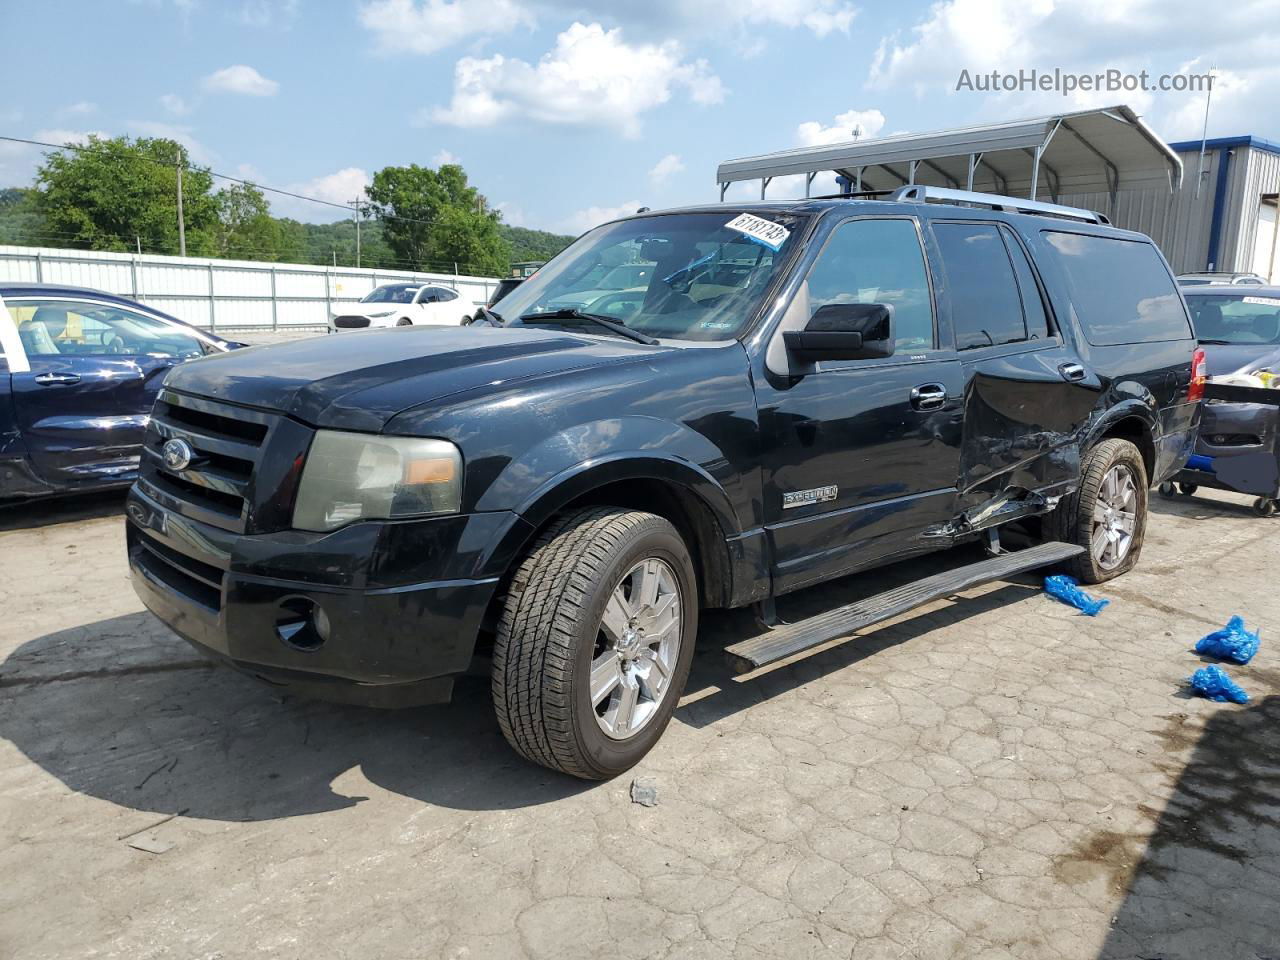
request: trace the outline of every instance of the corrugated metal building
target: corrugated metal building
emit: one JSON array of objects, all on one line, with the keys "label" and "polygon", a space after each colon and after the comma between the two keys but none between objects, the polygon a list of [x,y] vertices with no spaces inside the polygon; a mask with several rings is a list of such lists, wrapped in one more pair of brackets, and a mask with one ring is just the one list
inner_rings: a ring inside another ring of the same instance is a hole
[{"label": "corrugated metal building", "polygon": [[1117,225],[1149,234],[1159,244],[1177,273],[1200,271],[1253,272],[1280,283],[1280,251],[1276,250],[1277,196],[1280,192],[1280,144],[1249,136],[1206,140],[1202,162],[1200,140],[1169,144],[1183,162],[1184,178],[1175,191],[1119,191],[1113,206],[1107,193],[1076,194],[1062,197],[1063,202],[1106,212]]}]

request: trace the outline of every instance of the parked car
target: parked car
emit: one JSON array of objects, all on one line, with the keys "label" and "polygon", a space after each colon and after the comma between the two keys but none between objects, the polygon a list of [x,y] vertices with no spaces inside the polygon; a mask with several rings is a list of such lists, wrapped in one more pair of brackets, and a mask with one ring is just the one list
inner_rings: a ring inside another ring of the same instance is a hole
[{"label": "parked car", "polygon": [[1215,284],[1241,284],[1245,285],[1266,284],[1266,279],[1255,273],[1249,272],[1195,272],[1178,275],[1177,280],[1180,285],[1187,286],[1193,286]]},{"label": "parked car", "polygon": [[471,311],[471,302],[461,298],[456,291],[444,286],[412,283],[393,283],[378,286],[357,303],[342,305],[333,309],[329,325],[329,333],[362,329],[418,325],[460,325]]},{"label": "parked car", "polygon": [[137,474],[146,424],[158,390],[169,368],[186,360],[227,351],[244,345],[207,333],[148,306],[98,290],[46,284],[0,282],[0,500],[93,490],[132,483]]},{"label": "parked car", "polygon": [[[136,589],[148,608],[201,650],[252,675],[305,694],[389,706],[444,701],[477,652],[492,650],[492,697],[504,736],[527,759],[582,778],[608,778],[634,765],[655,743],[674,711],[691,663],[700,609],[751,606],[766,630],[727,648],[738,666],[759,668],[971,585],[1055,564],[1093,584],[1129,571],[1143,548],[1149,485],[1170,478],[1190,454],[1204,381],[1184,301],[1160,252],[1146,236],[1113,228],[1088,211],[916,186],[887,198],[712,205],[629,217],[589,231],[502,301],[503,326],[408,331],[401,337],[309,340],[198,361],[173,372],[148,431],[151,456],[128,501],[128,550]],[[780,623],[773,601],[784,594],[865,569],[972,541],[985,544],[990,557],[800,622]],[[650,260],[641,308],[612,318],[558,306],[599,265]],[[1043,542],[1010,553],[999,534],[1012,521],[1040,531]]]},{"label": "parked car", "polygon": [[[1208,375],[1218,378],[1269,371],[1280,375],[1280,286],[1255,286],[1229,289],[1216,285],[1184,289],[1195,333],[1206,354]],[[1189,496],[1202,485],[1222,486],[1207,469],[1206,457],[1216,462],[1218,471],[1230,474],[1227,461],[1266,465],[1272,475],[1269,487],[1274,494],[1275,459],[1272,452],[1277,445],[1277,417],[1274,405],[1213,400],[1205,404],[1196,444],[1194,467],[1177,474],[1178,490]],[[1266,496],[1258,504],[1263,511],[1273,508],[1273,496]]]}]

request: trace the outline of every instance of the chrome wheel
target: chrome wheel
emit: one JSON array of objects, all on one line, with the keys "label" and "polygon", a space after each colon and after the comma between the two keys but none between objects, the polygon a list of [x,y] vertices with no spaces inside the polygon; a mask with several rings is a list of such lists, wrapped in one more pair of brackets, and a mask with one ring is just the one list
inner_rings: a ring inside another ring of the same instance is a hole
[{"label": "chrome wheel", "polygon": [[679,584],[674,571],[665,561],[651,556],[633,566],[611,593],[599,626],[590,673],[590,699],[599,727],[610,739],[627,739],[640,731],[655,717],[672,684],[680,653],[682,629],[682,606]]},{"label": "chrome wheel", "polygon": [[1100,486],[1094,506],[1091,545],[1092,557],[1099,567],[1110,570],[1121,564],[1130,552],[1137,523],[1137,490],[1132,470],[1124,463],[1117,463],[1107,471]]}]

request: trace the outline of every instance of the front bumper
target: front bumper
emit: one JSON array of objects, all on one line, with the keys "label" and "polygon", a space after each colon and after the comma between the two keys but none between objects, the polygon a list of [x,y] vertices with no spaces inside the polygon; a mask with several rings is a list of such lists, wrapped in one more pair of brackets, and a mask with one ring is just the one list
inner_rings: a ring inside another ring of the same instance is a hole
[{"label": "front bumper", "polygon": [[1206,403],[1195,447],[1197,457],[1212,459],[1213,471],[1186,467],[1175,478],[1178,482],[1271,498],[1280,497],[1280,409],[1272,405],[1218,401]]},{"label": "front bumper", "polygon": [[391,523],[361,522],[326,535],[292,531],[247,535],[230,533],[169,511],[135,488],[127,499],[129,560],[135,590],[149,610],[205,654],[275,684],[318,698],[383,706],[405,706],[449,700],[454,678],[469,667],[482,621],[498,583],[498,549],[523,531],[515,514],[486,513]]}]

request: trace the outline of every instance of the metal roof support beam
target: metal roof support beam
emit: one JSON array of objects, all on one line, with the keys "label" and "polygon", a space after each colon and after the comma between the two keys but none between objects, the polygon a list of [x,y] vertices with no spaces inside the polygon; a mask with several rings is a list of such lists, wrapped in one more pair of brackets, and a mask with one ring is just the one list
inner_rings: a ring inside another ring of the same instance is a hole
[{"label": "metal roof support beam", "polygon": [[984,164],[991,172],[993,176],[1000,185],[1000,190],[1002,194],[1009,195],[1009,187],[1007,178],[984,156],[980,155],[980,163]]},{"label": "metal roof support beam", "polygon": [[958,181],[936,164],[928,160],[920,160],[922,164],[935,172],[939,175],[954,189],[958,189],[960,185]]},{"label": "metal roof support beam", "polygon": [[982,161],[983,154],[979,153],[971,153],[968,158],[967,171],[967,178],[966,189],[971,192],[974,190],[974,180],[977,167]]},{"label": "metal roof support beam", "polygon": [[[1057,171],[1040,156],[1040,166],[1044,169],[1049,185],[1053,202],[1058,204],[1060,193],[1060,186],[1061,180]],[[1030,156],[1034,156],[1034,152],[1028,148],[1025,152]]]},{"label": "metal roof support beam", "polygon": [[720,202],[724,202],[727,190],[730,186],[730,182],[719,182],[719,188]]},{"label": "metal roof support beam", "polygon": [[812,185],[817,174],[817,171],[811,171],[805,175],[805,192],[804,194],[805,198],[809,198],[811,194]]},{"label": "metal roof support beam", "polygon": [[881,164],[877,167],[887,172],[903,185],[911,185],[911,181],[901,175],[885,164]]},{"label": "metal roof support beam", "polygon": [[1059,123],[1068,132],[1072,134],[1075,139],[1097,157],[1104,164],[1108,183],[1111,206],[1110,212],[1114,214],[1114,210],[1119,183],[1119,173],[1115,164],[1092,144],[1089,140],[1081,136],[1067,121],[1063,120]]},{"label": "metal roof support beam", "polygon": [[914,159],[909,161],[908,168],[908,185],[914,185],[916,182],[917,171],[920,161]]},{"label": "metal roof support beam", "polygon": [[1029,194],[1029,199],[1033,200],[1037,199],[1038,184],[1042,147],[1037,146],[1033,152],[1031,175],[1031,180]]},{"label": "metal roof support beam", "polygon": [[856,174],[856,192],[861,193],[863,189],[863,179],[864,167],[858,167]]},{"label": "metal roof support beam", "polygon": [[766,194],[768,186],[772,181],[773,177],[761,177],[761,185],[760,198],[763,202],[766,198]]}]

